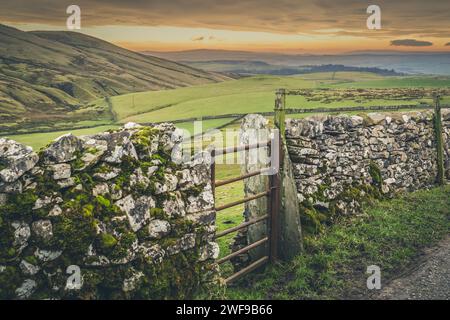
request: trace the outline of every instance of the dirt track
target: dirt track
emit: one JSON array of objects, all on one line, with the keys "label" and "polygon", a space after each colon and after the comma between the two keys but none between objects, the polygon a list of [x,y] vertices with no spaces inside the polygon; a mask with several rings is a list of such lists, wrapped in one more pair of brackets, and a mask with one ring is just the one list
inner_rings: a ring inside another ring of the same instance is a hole
[{"label": "dirt track", "polygon": [[373,296],[372,299],[414,300],[450,300],[450,235],[443,240],[435,247],[425,250],[424,254],[419,260],[417,264],[413,269],[402,275],[385,286],[382,285],[381,292]]}]

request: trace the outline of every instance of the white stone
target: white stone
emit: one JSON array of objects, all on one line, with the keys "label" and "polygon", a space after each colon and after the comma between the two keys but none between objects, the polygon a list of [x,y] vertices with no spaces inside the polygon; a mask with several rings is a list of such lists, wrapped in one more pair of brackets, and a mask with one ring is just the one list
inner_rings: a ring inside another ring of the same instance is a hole
[{"label": "white stone", "polygon": [[71,178],[71,168],[70,164],[64,163],[60,164],[56,164],[48,166],[48,169],[53,172],[53,179],[58,180]]},{"label": "white stone", "polygon": [[32,230],[35,235],[39,238],[45,241],[49,240],[53,236],[52,225],[51,221],[49,220],[40,220],[32,223]]},{"label": "white stone", "polygon": [[52,261],[58,258],[62,253],[62,251],[53,251],[41,249],[38,248],[34,253],[34,254],[37,258],[43,262],[47,262]]},{"label": "white stone", "polygon": [[150,238],[159,239],[160,239],[169,234],[171,230],[171,227],[169,222],[164,220],[156,219],[150,222],[148,226],[148,234]]},{"label": "white stone", "polygon": [[26,299],[30,297],[34,292],[37,286],[37,282],[31,279],[26,279],[19,288],[17,288],[15,292],[18,299]]},{"label": "white stone", "polygon": [[32,264],[24,260],[22,260],[19,266],[23,273],[27,275],[34,275],[38,273],[40,269],[39,267]]}]

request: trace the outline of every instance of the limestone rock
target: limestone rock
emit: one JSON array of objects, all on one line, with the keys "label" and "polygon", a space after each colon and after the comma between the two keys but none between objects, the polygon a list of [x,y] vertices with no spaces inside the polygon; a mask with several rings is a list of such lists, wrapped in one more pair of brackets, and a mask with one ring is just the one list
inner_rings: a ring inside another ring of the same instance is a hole
[{"label": "limestone rock", "polygon": [[53,172],[53,179],[58,180],[71,178],[71,168],[70,164],[63,163],[61,164],[50,165],[49,164],[48,169]]},{"label": "limestone rock", "polygon": [[29,275],[31,276],[37,274],[40,270],[40,268],[24,260],[22,260],[19,266],[20,266],[20,268],[25,275]]},{"label": "limestone rock", "polygon": [[28,239],[30,238],[31,234],[31,230],[29,226],[29,225],[24,222],[21,222],[17,221],[12,223],[12,227],[15,229],[14,234],[14,240],[13,244],[15,248],[16,247],[18,252],[21,252],[28,244]]},{"label": "limestone rock", "polygon": [[52,224],[50,220],[39,220],[32,223],[32,230],[35,235],[36,236],[40,239],[46,241],[50,240],[52,238],[53,234]]},{"label": "limestone rock", "polygon": [[105,195],[109,193],[109,188],[108,184],[104,183],[101,183],[94,186],[92,192],[93,192],[93,196]]},{"label": "limestone rock", "polygon": [[94,178],[96,178],[103,181],[107,181],[117,177],[120,173],[122,171],[118,168],[112,167],[107,170],[108,171],[102,172],[97,172],[93,174]]},{"label": "limestone rock", "polygon": [[15,292],[18,299],[28,299],[34,292],[37,287],[37,282],[31,279],[26,279],[19,288],[17,288]]},{"label": "limestone rock", "polygon": [[56,205],[50,210],[49,215],[50,217],[54,217],[58,216],[62,214],[62,210],[60,206],[58,205]]},{"label": "limestone rock", "polygon": [[35,210],[37,210],[48,206],[52,204],[58,204],[63,202],[63,199],[60,197],[56,195],[52,195],[54,196],[44,196],[44,198],[37,199],[32,209]]},{"label": "limestone rock", "polygon": [[5,183],[10,183],[14,182],[18,179],[25,173],[30,170],[35,166],[39,159],[38,155],[34,153],[31,147],[28,147],[9,139],[1,138],[0,141],[0,186]]},{"label": "limestone rock", "polygon": [[144,257],[151,263],[161,263],[166,253],[165,252],[161,247],[161,246],[157,244],[155,246],[153,243],[149,242],[150,243],[143,243],[141,247],[141,251],[142,251]]},{"label": "limestone rock", "polygon": [[43,160],[45,164],[65,163],[76,159],[77,153],[81,152],[82,148],[82,140],[69,133],[58,138],[48,147],[44,151],[43,156]]},{"label": "limestone rock", "polygon": [[209,259],[217,259],[219,255],[219,250],[220,252],[219,245],[215,242],[208,242],[206,246],[202,247],[200,256],[199,260],[201,261],[205,261]]},{"label": "limestone rock", "polygon": [[378,113],[369,113],[367,114],[367,118],[366,120],[368,125],[376,125],[381,124],[385,121],[386,117],[384,114]]},{"label": "limestone rock", "polygon": [[164,212],[170,217],[181,217],[185,216],[186,213],[185,208],[185,204],[179,192],[174,192],[176,193],[170,193],[170,197],[169,199],[164,201],[163,206]]},{"label": "limestone rock", "polygon": [[169,222],[164,220],[156,219],[150,222],[148,226],[148,233],[150,238],[159,239],[160,239],[169,234],[171,230],[171,227]]},{"label": "limestone rock", "polygon": [[62,251],[53,251],[49,250],[41,249],[38,248],[34,253],[34,254],[39,260],[43,262],[47,262],[52,261],[58,258],[62,253]]},{"label": "limestone rock", "polygon": [[129,194],[128,196],[120,200],[115,203],[122,211],[126,213],[131,227],[133,231],[137,231],[141,229],[144,225],[150,221],[150,209],[155,207],[155,202],[152,197],[143,196],[134,201],[133,197]]},{"label": "limestone rock", "polygon": [[134,270],[129,278],[125,279],[122,287],[124,292],[128,292],[132,291],[136,289],[140,281],[144,276],[144,275],[142,272]]}]

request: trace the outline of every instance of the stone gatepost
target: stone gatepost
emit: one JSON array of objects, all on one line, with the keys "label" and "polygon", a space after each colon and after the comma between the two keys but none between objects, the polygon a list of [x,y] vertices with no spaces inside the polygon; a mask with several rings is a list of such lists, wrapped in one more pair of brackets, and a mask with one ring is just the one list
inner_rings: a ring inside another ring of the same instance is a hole
[{"label": "stone gatepost", "polygon": [[[279,230],[278,249],[279,257],[283,259],[290,259],[301,251],[301,232],[299,210],[296,190],[289,159],[287,149],[284,153],[286,168],[281,168],[281,171],[284,183],[281,191],[282,198],[278,221]],[[240,140],[240,145],[253,144],[270,140],[271,129],[269,130],[268,120],[261,115],[250,114],[243,118],[241,125]],[[241,173],[244,175],[270,166],[270,149],[267,147],[248,151],[241,155],[242,164]],[[268,236],[268,226],[266,220],[252,225],[238,233],[232,246],[232,250],[235,251]],[[269,175],[257,175],[244,180],[244,191],[245,197],[250,197],[263,192],[267,190],[269,185]],[[245,204],[244,215],[246,221],[252,220],[268,214],[268,198],[260,198]],[[236,268],[241,268],[269,253],[269,248],[267,244],[266,246],[260,246],[237,258],[233,262]]]}]

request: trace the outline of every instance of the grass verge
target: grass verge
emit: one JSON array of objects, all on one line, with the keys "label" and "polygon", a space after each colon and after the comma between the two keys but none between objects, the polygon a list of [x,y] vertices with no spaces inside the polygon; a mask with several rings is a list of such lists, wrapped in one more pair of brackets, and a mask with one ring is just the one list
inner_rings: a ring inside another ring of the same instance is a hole
[{"label": "grass verge", "polygon": [[423,248],[433,245],[450,232],[450,186],[446,186],[408,194],[395,199],[377,202],[360,216],[345,218],[325,231],[322,235],[305,240],[305,253],[290,262],[269,267],[265,272],[248,277],[227,290],[227,298],[232,299],[337,299],[365,297],[369,292],[366,288],[367,266],[376,265],[381,268],[382,281],[384,285],[397,274],[409,268],[419,256]]}]

